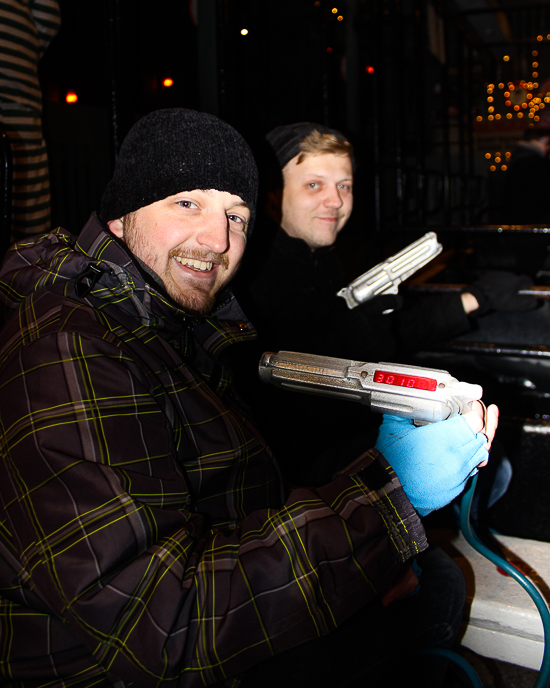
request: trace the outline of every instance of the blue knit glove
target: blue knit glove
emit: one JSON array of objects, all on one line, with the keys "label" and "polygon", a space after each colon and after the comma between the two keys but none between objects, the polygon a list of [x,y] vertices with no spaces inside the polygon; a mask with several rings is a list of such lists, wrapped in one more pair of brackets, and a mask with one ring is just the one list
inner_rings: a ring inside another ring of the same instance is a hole
[{"label": "blue knit glove", "polygon": [[447,420],[418,427],[414,425],[412,420],[384,414],[377,441],[375,446],[386,458],[397,474],[410,502],[421,516],[446,505],[462,492],[469,477],[477,473],[477,465],[488,459],[488,453],[484,446],[488,439],[481,433],[475,434],[462,416],[456,415]]}]

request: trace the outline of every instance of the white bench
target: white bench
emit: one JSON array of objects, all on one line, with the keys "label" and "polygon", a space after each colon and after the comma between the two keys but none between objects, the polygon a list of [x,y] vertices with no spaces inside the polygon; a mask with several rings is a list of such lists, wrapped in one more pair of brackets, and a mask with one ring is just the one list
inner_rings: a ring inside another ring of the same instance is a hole
[{"label": "white bench", "polygon": [[[512,578],[499,573],[495,565],[471,547],[461,533],[457,534],[445,532],[437,534],[434,544],[440,544],[457,562],[465,575],[468,595],[465,632],[460,642],[463,646],[482,656],[537,670],[540,669],[544,649],[543,628],[539,613],[532,599],[522,586]],[[536,586],[546,601],[550,601],[550,543],[498,535],[497,539],[507,554],[527,564],[528,577]]]}]

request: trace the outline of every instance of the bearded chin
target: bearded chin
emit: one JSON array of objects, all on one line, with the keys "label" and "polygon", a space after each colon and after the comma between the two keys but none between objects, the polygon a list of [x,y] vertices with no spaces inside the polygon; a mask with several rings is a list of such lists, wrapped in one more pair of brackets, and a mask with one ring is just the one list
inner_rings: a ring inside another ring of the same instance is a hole
[{"label": "bearded chin", "polygon": [[[169,284],[165,284],[166,291],[172,299],[178,305],[191,315],[203,316],[212,313],[216,302],[216,294],[228,286],[229,280],[223,284],[218,286],[216,292],[202,290],[198,288],[189,288],[183,291]],[[231,279],[233,279],[240,268],[240,263],[236,269]]]},{"label": "bearded chin", "polygon": [[168,289],[169,297],[176,303],[191,315],[206,315],[212,312],[215,302],[215,296],[208,292],[203,291],[199,289],[189,289],[184,292]]}]

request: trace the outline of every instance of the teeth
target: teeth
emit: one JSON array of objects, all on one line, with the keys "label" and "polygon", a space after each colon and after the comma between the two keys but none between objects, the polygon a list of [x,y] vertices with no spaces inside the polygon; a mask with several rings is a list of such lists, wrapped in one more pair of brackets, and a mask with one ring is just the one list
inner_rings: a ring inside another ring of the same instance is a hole
[{"label": "teeth", "polygon": [[207,262],[179,256],[175,256],[176,260],[187,267],[191,268],[198,271],[210,271],[212,268],[212,262]]}]

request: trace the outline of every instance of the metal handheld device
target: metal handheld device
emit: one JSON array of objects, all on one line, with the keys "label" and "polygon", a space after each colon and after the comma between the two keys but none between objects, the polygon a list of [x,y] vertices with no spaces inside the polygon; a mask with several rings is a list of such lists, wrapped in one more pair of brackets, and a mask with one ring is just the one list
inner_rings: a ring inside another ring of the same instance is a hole
[{"label": "metal handheld device", "polygon": [[384,261],[354,280],[346,287],[338,291],[337,295],[345,299],[349,309],[351,309],[379,295],[388,294],[398,294],[398,285],[434,258],[442,251],[442,245],[437,242],[437,235],[433,232],[428,232],[422,237],[408,246],[400,252]]},{"label": "metal handheld device", "polygon": [[262,381],[284,388],[307,393],[330,396],[358,402],[369,406],[373,411],[413,419],[417,425],[444,420],[455,414],[462,414],[470,410],[472,401],[481,399],[483,391],[481,386],[459,381],[451,376],[448,371],[389,363],[372,363],[285,351],[264,353],[259,364],[259,376]]}]

